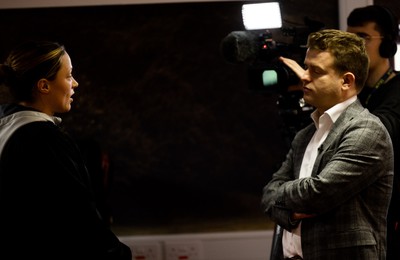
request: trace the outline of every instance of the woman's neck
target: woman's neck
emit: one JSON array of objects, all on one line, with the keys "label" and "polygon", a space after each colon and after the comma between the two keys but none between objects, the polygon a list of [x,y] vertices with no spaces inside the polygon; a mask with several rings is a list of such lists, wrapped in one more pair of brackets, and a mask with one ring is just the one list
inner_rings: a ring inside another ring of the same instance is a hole
[{"label": "woman's neck", "polygon": [[50,116],[53,116],[53,114],[48,111],[46,111],[45,107],[41,106],[38,104],[34,102],[21,101],[17,103],[19,104],[19,105],[31,108],[38,111],[46,114]]}]

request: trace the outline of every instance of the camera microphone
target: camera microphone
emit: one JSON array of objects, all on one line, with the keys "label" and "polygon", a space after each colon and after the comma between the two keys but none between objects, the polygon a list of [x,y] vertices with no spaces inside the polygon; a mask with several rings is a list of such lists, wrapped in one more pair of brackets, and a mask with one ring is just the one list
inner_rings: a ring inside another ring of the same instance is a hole
[{"label": "camera microphone", "polygon": [[260,47],[259,42],[259,36],[257,33],[245,31],[233,31],[226,36],[221,42],[221,52],[225,60],[231,63],[250,63],[257,59]]}]

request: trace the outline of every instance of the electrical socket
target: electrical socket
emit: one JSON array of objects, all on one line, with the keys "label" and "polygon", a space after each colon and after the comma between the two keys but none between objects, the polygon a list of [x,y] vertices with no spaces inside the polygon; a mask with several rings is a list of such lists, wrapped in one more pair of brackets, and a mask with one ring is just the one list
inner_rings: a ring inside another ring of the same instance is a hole
[{"label": "electrical socket", "polygon": [[204,260],[202,244],[200,241],[169,241],[165,243],[165,248],[166,260]]},{"label": "electrical socket", "polygon": [[157,242],[130,242],[129,245],[131,247],[132,251],[132,260],[163,260],[162,257],[162,251],[161,244]]}]

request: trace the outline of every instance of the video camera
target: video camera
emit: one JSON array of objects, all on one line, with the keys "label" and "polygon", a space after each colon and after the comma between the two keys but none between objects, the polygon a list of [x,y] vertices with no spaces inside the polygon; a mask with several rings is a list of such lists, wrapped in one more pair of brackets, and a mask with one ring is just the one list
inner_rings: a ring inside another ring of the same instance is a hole
[{"label": "video camera", "polygon": [[[221,52],[225,60],[231,63],[243,63],[247,65],[248,81],[249,89],[256,92],[278,94],[277,104],[279,109],[279,114],[283,119],[286,126],[284,130],[289,141],[293,137],[296,132],[310,122],[310,113],[315,109],[304,102],[300,79],[292,70],[279,60],[281,56],[295,60],[298,64],[303,64],[306,53],[307,47],[306,47],[308,36],[311,32],[317,31],[323,28],[324,24],[304,17],[305,27],[285,28],[278,22],[278,26],[270,27],[261,27],[266,29],[260,30],[260,28],[249,30],[245,24],[247,31],[234,31],[228,34],[221,42]],[[254,17],[254,15],[246,14],[244,9],[245,5],[242,10],[244,23],[253,18],[258,21],[266,17],[269,23],[271,15],[280,14],[280,11],[274,11],[270,14],[266,15],[266,13],[271,7],[261,13],[261,17]],[[273,36],[271,29],[278,35]],[[260,9],[260,5],[254,8]],[[278,20],[282,19],[279,15]]]},{"label": "video camera", "polygon": [[305,44],[288,43],[275,41],[272,36],[271,32],[267,30],[267,31],[258,35],[258,52],[255,58],[248,66],[248,72],[249,88],[252,90],[262,92],[277,92],[284,95],[290,88],[295,89],[300,84],[300,80],[296,74],[279,60],[280,55],[281,56],[296,60],[300,64],[302,64],[304,60],[306,49]]},{"label": "video camera", "polygon": [[280,37],[283,39],[280,42],[274,39],[270,30],[261,31],[234,31],[228,34],[221,42],[221,51],[225,60],[231,63],[247,63],[249,87],[253,91],[284,94],[299,85],[300,81],[293,71],[279,60],[280,56],[293,59],[300,64],[303,64],[306,51],[306,43],[309,30],[301,28],[282,28]]}]

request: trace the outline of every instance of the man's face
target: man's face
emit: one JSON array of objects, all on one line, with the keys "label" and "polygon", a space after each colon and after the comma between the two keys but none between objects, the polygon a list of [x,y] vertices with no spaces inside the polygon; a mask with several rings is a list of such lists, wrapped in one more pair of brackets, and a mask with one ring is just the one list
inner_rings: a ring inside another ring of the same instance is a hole
[{"label": "man's face", "polygon": [[330,52],[310,49],[307,52],[304,63],[306,67],[306,69],[301,79],[303,83],[303,97],[305,102],[315,107],[322,113],[338,103],[342,102],[342,89],[343,79],[334,68],[334,58]]},{"label": "man's face", "polygon": [[355,27],[349,26],[348,26],[346,31],[351,32],[356,34],[365,39],[366,50],[370,60],[370,67],[369,65],[370,70],[374,70],[378,65],[379,67],[381,63],[384,58],[380,55],[379,51],[379,47],[382,41],[382,37],[379,32],[375,29],[377,23],[373,22],[369,22],[367,23],[366,23],[362,26],[353,26]]}]

